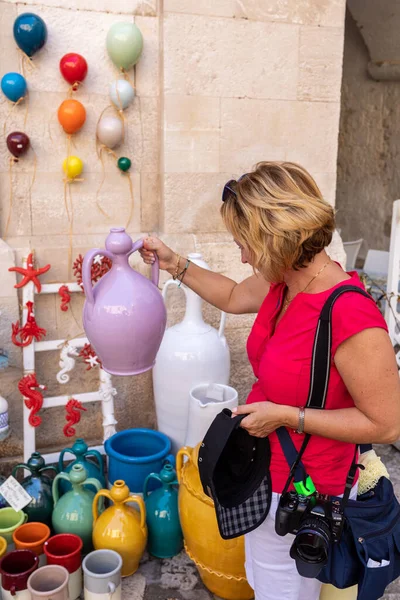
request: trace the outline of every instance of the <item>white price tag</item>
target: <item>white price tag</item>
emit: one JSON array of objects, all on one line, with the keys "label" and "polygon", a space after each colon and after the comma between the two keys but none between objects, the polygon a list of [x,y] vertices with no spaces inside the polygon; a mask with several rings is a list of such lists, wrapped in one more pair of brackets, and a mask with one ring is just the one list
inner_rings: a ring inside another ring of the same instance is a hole
[{"label": "white price tag", "polygon": [[16,511],[20,510],[26,506],[31,502],[32,498],[12,475],[6,479],[6,480],[0,487],[0,493],[6,500],[12,508]]}]

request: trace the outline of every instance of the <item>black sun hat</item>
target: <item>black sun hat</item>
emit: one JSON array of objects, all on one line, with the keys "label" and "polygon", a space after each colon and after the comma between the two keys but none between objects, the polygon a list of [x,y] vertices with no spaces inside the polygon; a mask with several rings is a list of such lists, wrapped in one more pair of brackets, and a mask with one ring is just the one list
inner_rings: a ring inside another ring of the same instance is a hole
[{"label": "black sun hat", "polygon": [[214,420],[209,428],[199,449],[198,467],[204,493],[213,499],[220,533],[222,539],[231,539],[252,531],[264,521],[268,514],[271,501],[271,484],[269,468],[270,462],[270,447],[268,438],[260,438],[252,436],[244,429],[240,427],[240,423],[247,415],[232,416],[230,409],[224,409]]}]

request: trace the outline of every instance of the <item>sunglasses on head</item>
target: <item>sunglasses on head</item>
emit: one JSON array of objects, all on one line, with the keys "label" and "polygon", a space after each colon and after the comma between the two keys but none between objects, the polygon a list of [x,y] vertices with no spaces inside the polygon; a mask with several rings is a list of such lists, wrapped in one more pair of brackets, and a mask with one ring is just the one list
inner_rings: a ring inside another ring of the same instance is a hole
[{"label": "sunglasses on head", "polygon": [[234,186],[240,181],[248,174],[246,173],[241,176],[238,180],[232,179],[228,181],[225,185],[223,189],[222,196],[222,202],[224,202],[229,198],[230,194],[233,194],[237,198],[237,194],[235,190],[234,191]]}]

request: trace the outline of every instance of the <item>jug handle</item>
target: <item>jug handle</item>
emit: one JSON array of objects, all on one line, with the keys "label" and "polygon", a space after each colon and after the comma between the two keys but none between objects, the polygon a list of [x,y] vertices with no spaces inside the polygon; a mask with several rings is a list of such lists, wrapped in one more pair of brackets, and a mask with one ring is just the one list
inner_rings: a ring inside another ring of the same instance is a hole
[{"label": "jug handle", "polygon": [[[154,253],[155,261],[152,265],[151,270],[151,279],[153,284],[157,287],[158,287],[159,281],[159,262],[158,257],[156,253]],[[129,257],[132,254],[136,251],[142,248],[144,244],[144,239],[140,239],[133,243],[132,248],[128,254]]]},{"label": "jug handle", "polygon": [[[163,287],[162,292],[163,299],[165,300],[168,287],[171,285],[174,285],[179,286],[179,283],[181,283],[177,280],[170,279],[166,281]],[[183,291],[185,291],[185,288],[182,288]]]},{"label": "jug handle", "polygon": [[66,473],[62,472],[61,472],[54,478],[52,486],[52,493],[54,501],[54,506],[59,500],[59,495],[58,482],[61,478],[71,483],[70,479]]},{"label": "jug handle", "polygon": [[181,483],[181,479],[183,466],[183,460],[184,456],[188,457],[190,461],[193,448],[185,446],[178,451],[176,458],[176,470],[177,474],[178,482]]},{"label": "jug handle", "polygon": [[97,459],[100,472],[103,477],[104,475],[104,466],[102,458],[100,452],[94,449],[90,450],[89,450],[85,453],[85,457],[90,456],[91,456]]},{"label": "jug handle", "polygon": [[48,465],[50,466],[45,466],[38,470],[39,474],[40,474],[45,471],[50,470],[54,470],[54,471],[57,475],[59,471],[56,465]]},{"label": "jug handle", "polygon": [[92,509],[93,520],[94,524],[97,520],[98,518],[98,506],[99,502],[98,502],[100,498],[104,497],[108,498],[111,502],[114,502],[111,495],[109,490],[105,489],[100,489],[96,494],[93,500]]},{"label": "jug handle", "polygon": [[139,507],[140,517],[141,521],[140,522],[140,526],[143,532],[145,531],[146,527],[146,510],[143,498],[141,496],[137,495],[131,495],[122,502],[124,503],[131,502],[135,502]]},{"label": "jug handle", "polygon": [[94,299],[92,283],[91,276],[91,272],[92,262],[96,255],[100,255],[105,256],[111,260],[113,260],[114,256],[112,253],[104,249],[100,249],[96,248],[89,251],[85,254],[82,267],[82,281],[85,295],[86,299],[90,304],[94,304]]},{"label": "jug handle", "polygon": [[226,319],[226,313],[222,311],[221,312],[221,317],[220,324],[218,332],[218,336],[221,338],[223,337]]},{"label": "jug handle", "polygon": [[65,453],[69,452],[71,454],[76,458],[76,453],[71,450],[73,449],[65,448],[60,452],[58,465],[59,469],[60,472],[64,471],[64,467],[63,463],[64,461],[64,457]]},{"label": "jug handle", "polygon": [[146,499],[149,494],[148,490],[147,489],[148,483],[151,478],[157,479],[160,482],[162,482],[161,477],[156,473],[150,473],[146,478],[144,482],[143,489],[143,497]]}]

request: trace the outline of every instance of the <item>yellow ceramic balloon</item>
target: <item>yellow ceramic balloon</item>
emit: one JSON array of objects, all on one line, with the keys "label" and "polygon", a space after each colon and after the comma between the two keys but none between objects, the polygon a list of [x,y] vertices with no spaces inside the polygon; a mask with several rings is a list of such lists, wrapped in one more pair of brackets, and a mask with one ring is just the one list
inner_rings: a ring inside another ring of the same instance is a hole
[{"label": "yellow ceramic balloon", "polygon": [[63,169],[68,179],[74,179],[80,176],[83,170],[83,162],[79,157],[75,156],[70,156],[63,161]]}]

